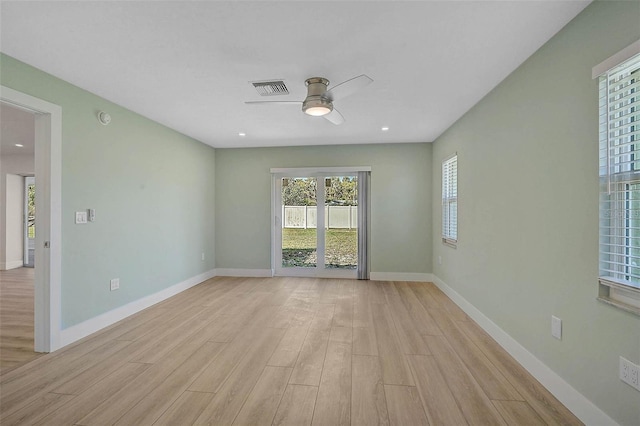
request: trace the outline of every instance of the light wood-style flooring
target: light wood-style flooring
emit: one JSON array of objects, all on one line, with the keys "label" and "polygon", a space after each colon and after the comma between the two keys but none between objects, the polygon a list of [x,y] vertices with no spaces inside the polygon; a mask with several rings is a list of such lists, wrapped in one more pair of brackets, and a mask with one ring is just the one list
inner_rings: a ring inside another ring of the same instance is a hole
[{"label": "light wood-style flooring", "polygon": [[18,268],[0,272],[0,376],[42,355],[34,352],[34,268]]},{"label": "light wood-style flooring", "polygon": [[216,277],[57,352],[39,358],[0,377],[0,423],[4,426],[21,424],[54,425],[331,425],[529,425],[582,424],[433,284],[293,278],[234,278]]}]

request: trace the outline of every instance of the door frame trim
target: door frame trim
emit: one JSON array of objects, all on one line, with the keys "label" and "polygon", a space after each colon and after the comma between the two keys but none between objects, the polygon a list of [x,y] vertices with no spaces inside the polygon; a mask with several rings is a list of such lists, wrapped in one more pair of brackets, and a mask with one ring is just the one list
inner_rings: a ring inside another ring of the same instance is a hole
[{"label": "door frame trim", "polygon": [[[36,217],[36,228],[37,226],[35,256],[37,265],[35,269],[34,316],[34,351],[39,352],[52,352],[60,347],[61,317],[61,265],[62,261],[61,228],[61,214],[62,210],[61,193],[61,180],[62,110],[60,106],[4,86],[0,86],[0,101],[7,104],[34,114],[35,118],[35,175],[39,183],[39,200],[38,207],[39,213]],[[45,248],[45,242],[49,243],[49,248]]]}]

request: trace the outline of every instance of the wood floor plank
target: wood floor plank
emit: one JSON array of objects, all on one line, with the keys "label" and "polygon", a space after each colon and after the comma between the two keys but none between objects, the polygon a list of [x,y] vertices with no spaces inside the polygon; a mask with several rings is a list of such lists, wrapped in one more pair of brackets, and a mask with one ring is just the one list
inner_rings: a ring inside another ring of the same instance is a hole
[{"label": "wood floor plank", "polygon": [[394,299],[399,298],[399,294],[392,281],[376,281],[374,282],[379,294],[382,294],[384,298],[384,303],[388,303]]},{"label": "wood floor plank", "polygon": [[220,424],[227,425],[232,424],[249,394],[258,380],[268,361],[285,333],[283,329],[266,328],[262,330],[262,334],[256,339],[249,353],[241,361],[217,392],[215,396],[195,422],[196,425]]},{"label": "wood floor plank", "polygon": [[394,282],[401,299],[411,318],[416,329],[420,334],[433,335],[441,335],[442,332],[432,317],[418,299],[407,282]]},{"label": "wood floor plank", "polygon": [[427,290],[436,301],[440,307],[440,309],[445,309],[455,320],[460,321],[469,321],[470,319],[464,312],[460,307],[459,307],[438,288],[435,284],[431,283],[424,283]]},{"label": "wood floor plank", "polygon": [[[164,329],[163,325],[155,321],[142,321],[136,326],[121,330],[122,332],[117,336],[117,340],[123,340],[132,341],[140,339],[151,334],[155,334]],[[165,311],[166,319],[169,320],[169,324],[173,323],[173,319],[183,313],[177,309],[170,311]]]},{"label": "wood floor plank", "polygon": [[350,424],[351,380],[351,365],[352,331],[351,327],[332,327],[330,335],[323,368],[312,424],[318,426],[322,425],[333,426]]},{"label": "wood floor plank", "polygon": [[397,335],[393,321],[389,312],[389,307],[385,304],[377,305],[372,310],[379,356],[381,361],[382,373],[383,379],[385,384],[407,385],[413,386],[414,382],[404,356],[401,350],[400,342]]},{"label": "wood floor plank", "polygon": [[127,343],[117,354],[115,363],[109,362],[104,362],[98,363],[85,370],[81,373],[69,378],[68,380],[63,379],[61,384],[50,391],[55,393],[75,395],[80,395],[87,389],[104,378],[108,376],[125,364],[129,362],[130,358],[136,356],[145,346],[145,341],[136,341]]},{"label": "wood floor plank", "polygon": [[263,305],[266,293],[261,293],[250,297],[242,296],[236,296],[233,301],[228,302],[235,308],[231,311],[225,311],[224,315],[232,320],[225,323],[221,330],[214,335],[211,340],[218,342],[232,342],[244,328],[247,321],[251,320],[257,311],[261,309]]},{"label": "wood floor plank", "polygon": [[467,423],[462,412],[456,402],[433,356],[411,355],[407,357],[414,376],[419,394],[429,422],[432,425],[466,425]]},{"label": "wood floor plank", "polygon": [[359,302],[365,304],[370,304],[371,302],[369,295],[370,281],[366,280],[356,280],[353,285],[354,285],[354,301]]},{"label": "wood floor plank", "polygon": [[415,426],[424,425],[428,426],[429,424],[422,406],[418,392],[415,387],[391,385],[384,385],[389,417],[390,425],[398,425],[396,426],[410,425]]},{"label": "wood floor plank", "polygon": [[515,400],[524,401],[523,398],[505,377],[489,360],[482,352],[457,326],[451,319],[448,313],[443,310],[431,310],[432,314],[440,328],[445,331],[445,337],[456,353],[465,364],[478,383],[490,399],[495,400]]},{"label": "wood floor plank", "polygon": [[352,327],[353,321],[353,298],[349,296],[339,298],[335,305],[335,311],[333,319],[333,327]]},{"label": "wood floor plank", "polygon": [[359,328],[353,327],[353,355],[363,355],[378,356],[377,341],[375,331],[373,327]]},{"label": "wood floor plank", "polygon": [[46,416],[38,423],[38,426],[63,425],[71,425],[75,424],[112,395],[135,380],[151,366],[147,364],[127,363],[116,371],[98,383],[97,383],[58,409],[52,412],[45,410],[41,411]]},{"label": "wood floor plank", "polygon": [[193,383],[189,386],[188,390],[196,392],[205,392],[216,393],[226,380],[233,372],[239,363],[247,356],[255,342],[263,333],[261,329],[253,328],[248,330],[226,346],[222,352],[217,358],[216,362],[208,366]]},{"label": "wood floor plank", "polygon": [[373,306],[386,303],[385,293],[384,293],[381,282],[377,281],[367,281],[367,292],[368,302]]},{"label": "wood floor plank", "polygon": [[30,403],[39,397],[51,391],[57,386],[60,381],[74,377],[91,367],[109,359],[131,343],[127,341],[117,341],[104,343],[92,351],[78,358],[74,358],[72,363],[64,365],[64,367],[49,371],[44,376],[39,376],[34,374],[26,375],[24,381],[20,380],[16,380],[2,385],[2,392],[0,398],[0,404],[5,415],[14,412]]},{"label": "wood floor plank", "polygon": [[34,352],[34,268],[17,268],[0,272],[0,375],[3,375],[41,356],[42,354]]},{"label": "wood floor plank", "polygon": [[430,347],[432,349],[434,357],[451,391],[467,421],[471,425],[507,425],[497,411],[480,386],[473,377],[443,336],[426,336]]},{"label": "wood floor plank", "polygon": [[[143,336],[118,352],[118,356],[113,358],[113,362],[97,364],[72,378],[53,390],[55,393],[79,394],[92,385],[119,368],[124,364],[138,359],[139,356],[148,352],[149,347],[155,346],[157,340],[153,334],[148,334]],[[177,346],[188,340],[194,335],[198,335],[198,339],[203,342],[207,340],[207,336],[215,332],[221,325],[221,317],[214,316],[207,321],[203,321],[198,325],[193,325],[186,331],[179,335],[173,336],[172,340],[166,342],[166,348],[161,348],[160,352],[163,356]]]},{"label": "wood floor plank", "polygon": [[314,318],[319,307],[319,303],[318,302],[319,298],[314,296],[309,296],[307,293],[303,294],[291,296],[296,298],[298,301],[292,313],[292,316],[289,321],[289,327],[295,327],[308,326]]},{"label": "wood floor plank", "polygon": [[352,388],[351,411],[351,426],[389,425],[389,421],[379,358],[374,356],[364,356],[352,355]]},{"label": "wood floor plank", "polygon": [[173,319],[170,326],[166,328],[163,332],[155,337],[152,342],[146,346],[146,350],[141,353],[131,360],[131,362],[150,363],[154,363],[161,359],[169,352],[183,341],[198,332],[211,321],[212,313],[204,307],[197,307],[188,310],[184,316],[178,316]]},{"label": "wood floor plank", "polygon": [[583,423],[563,405],[504,350],[483,330],[474,322],[469,321],[457,322],[458,327],[473,341],[525,399],[525,400],[547,424],[562,424],[578,426]]},{"label": "wood floor plank", "polygon": [[190,341],[174,349],[160,362],[154,364],[138,376],[137,380],[123,387],[97,406],[76,424],[82,425],[112,425],[117,421],[141,400],[164,382],[167,377],[195,353],[205,342],[200,341],[197,336]]},{"label": "wood floor plank", "polygon": [[507,424],[512,425],[542,426],[546,424],[526,402],[520,401],[492,401],[495,407],[505,420]]},{"label": "wood floor plank", "polygon": [[227,344],[215,342],[206,342],[177,368],[161,383],[153,389],[132,408],[123,415],[115,424],[123,426],[134,425],[152,425],[178,398],[188,387],[193,380],[198,376],[200,372],[215,360],[217,356]]},{"label": "wood floor plank", "polygon": [[325,307],[319,308],[307,334],[290,379],[289,383],[294,384],[318,386],[319,385],[327,347],[331,330],[334,305],[324,305]]},{"label": "wood floor plank", "polygon": [[298,326],[290,327],[286,332],[283,338],[270,359],[267,365],[279,367],[294,367],[303,344],[309,329],[309,325],[304,326]]},{"label": "wood floor plank", "polygon": [[426,287],[424,283],[410,282],[409,281],[408,285],[414,293],[419,302],[420,302],[427,311],[431,309],[442,309],[442,308],[433,296],[429,292]]},{"label": "wood floor plank", "polygon": [[340,295],[340,290],[341,285],[339,281],[335,280],[329,280],[323,279],[322,282],[320,300],[320,304],[335,304],[337,299]]},{"label": "wood floor plank", "polygon": [[373,328],[373,321],[371,311],[371,303],[364,299],[361,299],[357,294],[354,301],[353,310],[354,308],[353,317],[353,327],[364,328]]},{"label": "wood floor plank", "polygon": [[310,298],[302,296],[299,293],[293,292],[284,304],[280,307],[275,315],[269,321],[268,326],[275,328],[285,328],[293,326],[299,326],[308,325],[312,319],[315,312],[315,302]]},{"label": "wood floor plank", "polygon": [[52,393],[46,393],[34,400],[23,408],[10,415],[0,417],[0,423],[4,426],[35,424],[40,420],[46,417],[49,412],[52,412],[64,405],[77,396],[73,395],[67,395]]},{"label": "wood floor plank", "polygon": [[425,340],[416,327],[415,321],[410,315],[405,305],[399,296],[395,297],[388,297],[388,301],[389,311],[393,319],[402,350],[404,354],[419,354],[428,355],[431,353]]},{"label": "wood floor plank", "polygon": [[286,388],[292,369],[292,368],[275,367],[267,366],[253,389],[249,395],[233,424],[238,426],[249,425],[263,425],[267,426],[271,425],[276,412]]},{"label": "wood floor plank", "polygon": [[214,393],[185,391],[180,396],[163,414],[154,424],[154,426],[165,426],[190,425],[195,422],[215,395]]},{"label": "wood floor plank", "polygon": [[274,418],[273,423],[274,426],[306,426],[311,425],[318,390],[318,386],[296,385],[289,384],[286,389]]}]

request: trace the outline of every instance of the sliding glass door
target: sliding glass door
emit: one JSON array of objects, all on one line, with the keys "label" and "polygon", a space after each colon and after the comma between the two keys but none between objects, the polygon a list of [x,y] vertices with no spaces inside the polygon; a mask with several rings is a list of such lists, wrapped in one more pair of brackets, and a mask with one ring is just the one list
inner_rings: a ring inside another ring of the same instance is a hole
[{"label": "sliding glass door", "polygon": [[276,275],[356,278],[358,265],[358,172],[326,173],[317,172],[304,175],[288,173],[274,174],[274,267]]}]

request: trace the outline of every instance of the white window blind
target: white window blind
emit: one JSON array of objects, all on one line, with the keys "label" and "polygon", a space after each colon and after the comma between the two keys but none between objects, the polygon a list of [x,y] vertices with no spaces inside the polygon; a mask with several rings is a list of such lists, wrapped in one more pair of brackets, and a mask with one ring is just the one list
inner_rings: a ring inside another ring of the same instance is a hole
[{"label": "white window blind", "polygon": [[455,244],[457,241],[457,205],[458,201],[457,194],[457,155],[455,155],[444,161],[442,167],[442,241],[449,244]]},{"label": "white window blind", "polygon": [[640,54],[611,69],[599,78],[599,121],[600,157],[599,166],[600,186],[599,269],[600,281],[617,284],[633,288],[640,288]]}]

